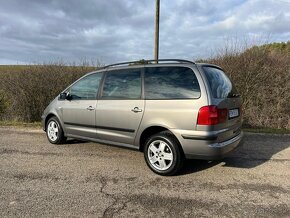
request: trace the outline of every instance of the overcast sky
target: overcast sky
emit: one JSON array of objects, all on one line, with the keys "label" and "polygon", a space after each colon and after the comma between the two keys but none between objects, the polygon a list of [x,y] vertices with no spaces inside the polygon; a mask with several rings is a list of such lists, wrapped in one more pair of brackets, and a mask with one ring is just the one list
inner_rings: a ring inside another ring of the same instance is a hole
[{"label": "overcast sky", "polygon": [[[58,60],[69,62],[84,60],[98,60],[107,64],[122,61],[153,58],[154,32],[155,0],[0,0],[0,64],[7,64],[40,63]],[[269,42],[290,41],[290,0],[161,0],[160,25],[160,58],[182,58],[191,59],[205,58],[211,56],[215,50],[221,47],[227,38],[239,38],[260,39],[266,37]]]}]

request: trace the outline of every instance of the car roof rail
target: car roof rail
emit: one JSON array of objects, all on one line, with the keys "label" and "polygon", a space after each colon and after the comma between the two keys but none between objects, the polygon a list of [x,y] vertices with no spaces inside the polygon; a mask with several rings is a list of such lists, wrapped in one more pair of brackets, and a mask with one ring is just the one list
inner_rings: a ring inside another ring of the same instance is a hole
[{"label": "car roof rail", "polygon": [[148,60],[140,59],[142,60],[127,62],[122,62],[114,64],[107,65],[102,68],[107,68],[117,66],[125,65],[129,66],[140,65],[154,64],[162,62],[173,62],[184,63],[195,64],[195,62],[187,60],[179,59],[158,59],[157,61],[153,59]]}]

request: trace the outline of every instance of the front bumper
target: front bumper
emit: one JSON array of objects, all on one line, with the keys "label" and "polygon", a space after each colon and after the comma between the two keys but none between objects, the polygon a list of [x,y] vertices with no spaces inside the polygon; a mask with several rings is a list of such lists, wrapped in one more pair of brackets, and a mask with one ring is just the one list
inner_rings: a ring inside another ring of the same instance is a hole
[{"label": "front bumper", "polygon": [[42,115],[41,118],[42,128],[45,132],[46,131],[45,120],[46,116],[45,118],[45,115]]}]

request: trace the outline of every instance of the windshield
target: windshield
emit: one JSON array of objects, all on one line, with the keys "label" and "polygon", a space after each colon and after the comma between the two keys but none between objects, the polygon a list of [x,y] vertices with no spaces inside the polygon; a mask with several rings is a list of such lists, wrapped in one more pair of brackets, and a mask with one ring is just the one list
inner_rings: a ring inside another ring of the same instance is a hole
[{"label": "windshield", "polygon": [[210,87],[213,97],[216,98],[220,99],[227,98],[239,97],[240,96],[233,84],[230,80],[222,70],[214,67],[206,66],[202,68],[204,71]]}]

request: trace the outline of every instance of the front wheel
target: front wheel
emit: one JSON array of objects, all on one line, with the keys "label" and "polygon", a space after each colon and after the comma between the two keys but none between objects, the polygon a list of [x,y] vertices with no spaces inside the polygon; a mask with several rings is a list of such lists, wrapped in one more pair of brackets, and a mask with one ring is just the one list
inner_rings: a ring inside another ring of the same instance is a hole
[{"label": "front wheel", "polygon": [[46,134],[48,139],[50,143],[55,144],[61,144],[65,142],[66,141],[66,137],[64,135],[63,130],[58,119],[55,117],[53,117],[48,120],[46,128]]},{"label": "front wheel", "polygon": [[150,137],[145,144],[144,153],[145,160],[150,169],[156,173],[160,175],[167,175],[167,176],[176,174],[181,168],[183,164],[184,159],[182,154],[183,154],[180,148],[179,143],[175,137],[168,131],[164,131]]}]

